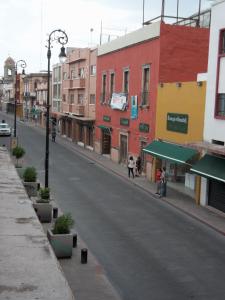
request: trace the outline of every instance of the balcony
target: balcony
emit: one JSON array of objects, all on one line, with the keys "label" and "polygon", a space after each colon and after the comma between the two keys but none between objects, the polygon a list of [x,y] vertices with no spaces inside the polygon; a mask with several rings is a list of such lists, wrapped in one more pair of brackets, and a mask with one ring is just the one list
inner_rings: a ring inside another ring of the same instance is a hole
[{"label": "balcony", "polygon": [[85,79],[83,78],[75,78],[71,80],[71,82],[70,89],[84,89],[85,87]]},{"label": "balcony", "polygon": [[85,110],[85,109],[84,105],[72,104],[62,103],[62,109],[63,113],[68,113],[78,116],[84,116]]},{"label": "balcony", "polygon": [[70,104],[69,107],[69,112],[75,115],[80,116],[84,116],[85,109],[84,105],[80,105]]},{"label": "balcony", "polygon": [[85,78],[73,78],[75,79],[64,80],[63,85],[64,88],[67,89],[84,89],[85,87]]}]

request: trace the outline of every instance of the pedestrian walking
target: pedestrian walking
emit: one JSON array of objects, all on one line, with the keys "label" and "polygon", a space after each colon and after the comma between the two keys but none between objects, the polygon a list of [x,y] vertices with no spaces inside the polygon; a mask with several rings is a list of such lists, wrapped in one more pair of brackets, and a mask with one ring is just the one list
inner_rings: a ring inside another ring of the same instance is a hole
[{"label": "pedestrian walking", "polygon": [[54,124],[52,127],[52,133],[51,131],[52,138],[52,142],[55,142],[56,136],[56,127]]},{"label": "pedestrian walking", "polygon": [[136,172],[135,173],[137,174],[135,174],[137,177],[141,175],[141,158],[139,155],[136,161],[136,166],[135,170]]},{"label": "pedestrian walking", "polygon": [[156,179],[157,189],[155,194],[156,194],[160,195],[161,185],[161,179],[162,169],[160,168],[159,167],[156,171]]},{"label": "pedestrian walking", "polygon": [[160,197],[166,197],[167,187],[167,176],[166,169],[167,168],[163,167],[161,175],[161,184],[160,193]]},{"label": "pedestrian walking", "polygon": [[131,157],[130,155],[128,162],[128,176],[130,179],[130,175],[131,173],[134,179],[134,174],[135,162],[132,155]]}]

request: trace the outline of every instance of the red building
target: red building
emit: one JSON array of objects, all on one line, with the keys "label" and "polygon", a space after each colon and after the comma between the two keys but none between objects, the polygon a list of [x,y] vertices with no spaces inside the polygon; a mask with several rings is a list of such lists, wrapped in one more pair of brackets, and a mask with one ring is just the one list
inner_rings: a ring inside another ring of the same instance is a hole
[{"label": "red building", "polygon": [[205,28],[201,28],[166,24],[160,21],[149,25],[103,45],[98,48],[97,65],[96,102],[96,121],[95,144],[95,151],[102,154],[107,154],[113,160],[120,163],[126,163],[128,155],[133,155],[135,158],[140,155],[145,163],[145,157],[142,150],[145,146],[153,140],[155,136],[155,120],[158,86],[166,82],[180,82],[197,80],[197,73],[205,72],[207,68],[209,34],[209,30]]}]

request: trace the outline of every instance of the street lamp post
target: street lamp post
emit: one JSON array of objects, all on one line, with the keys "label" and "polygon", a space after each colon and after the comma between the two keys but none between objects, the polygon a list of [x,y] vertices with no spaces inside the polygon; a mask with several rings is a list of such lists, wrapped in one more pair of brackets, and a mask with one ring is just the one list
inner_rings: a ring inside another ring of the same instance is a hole
[{"label": "street lamp post", "polygon": [[18,60],[15,65],[15,93],[14,110],[14,136],[16,139],[16,133],[17,127],[16,120],[17,114],[16,116],[17,112],[17,103],[18,91],[17,93],[18,85],[18,81],[19,81],[17,77],[17,73],[18,67],[21,67],[22,69],[22,75],[25,75],[25,69],[27,65],[25,61],[23,60]]},{"label": "street lamp post", "polygon": [[58,29],[51,32],[47,41],[48,42],[47,46],[48,50],[47,52],[48,66],[47,88],[47,94],[46,115],[46,137],[45,158],[45,188],[48,188],[49,184],[48,182],[49,180],[49,120],[50,100],[50,67],[51,51],[51,47],[52,49],[51,43],[55,41],[62,45],[60,55],[59,53],[59,58],[61,63],[65,62],[66,58],[65,48],[64,45],[67,44],[68,40],[67,34],[62,30]]}]

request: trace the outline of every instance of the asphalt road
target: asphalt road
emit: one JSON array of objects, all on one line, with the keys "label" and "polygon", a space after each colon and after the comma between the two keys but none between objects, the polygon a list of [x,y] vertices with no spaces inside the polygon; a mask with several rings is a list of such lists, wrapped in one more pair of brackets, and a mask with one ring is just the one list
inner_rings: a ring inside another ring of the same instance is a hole
[{"label": "asphalt road", "polygon": [[[103,267],[109,279],[124,300],[173,300],[179,299],[225,300],[225,295],[225,237],[163,202],[155,199],[127,181],[120,178],[84,157],[74,151],[59,144],[50,142],[50,186],[57,202],[64,212],[71,212],[76,222],[77,231],[92,252]],[[44,164],[45,138],[39,131],[20,124],[18,128],[20,142],[26,150],[26,162],[36,167],[42,182],[44,177]]]}]

